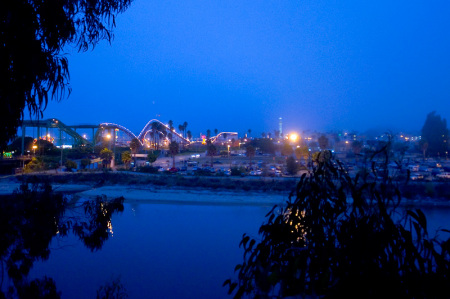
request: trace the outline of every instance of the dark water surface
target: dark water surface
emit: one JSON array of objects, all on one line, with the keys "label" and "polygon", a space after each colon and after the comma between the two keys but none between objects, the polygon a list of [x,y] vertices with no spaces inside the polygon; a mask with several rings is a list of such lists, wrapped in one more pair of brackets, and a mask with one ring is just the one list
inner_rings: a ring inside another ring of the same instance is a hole
[{"label": "dark water surface", "polygon": [[57,289],[62,292],[62,298],[93,298],[99,286],[119,276],[130,298],[228,298],[227,289],[221,286],[225,279],[233,277],[235,265],[242,262],[243,252],[238,246],[244,232],[255,236],[271,206],[223,206],[152,204],[125,204],[124,213],[112,215],[112,235],[98,252],[92,252],[72,235],[64,238],[56,238],[52,241],[50,259],[44,262],[36,262],[30,274],[31,278],[47,275],[55,280]]},{"label": "dark water surface", "polygon": [[[62,298],[95,298],[97,289],[118,277],[125,287],[130,298],[228,298],[227,289],[221,286],[225,279],[234,277],[234,267],[243,260],[243,251],[238,246],[244,232],[256,238],[258,230],[271,206],[227,206],[154,204],[148,203],[132,204],[124,203],[124,212],[113,214],[110,230],[112,234],[98,251],[91,251],[72,233],[64,237],[55,236],[51,242],[49,260],[35,262],[29,275],[29,279],[41,278],[45,275],[55,280],[57,290],[62,292]],[[427,216],[429,232],[432,236],[437,228],[450,228],[450,207],[422,207]],[[443,237],[448,237],[446,233],[441,233]]]}]

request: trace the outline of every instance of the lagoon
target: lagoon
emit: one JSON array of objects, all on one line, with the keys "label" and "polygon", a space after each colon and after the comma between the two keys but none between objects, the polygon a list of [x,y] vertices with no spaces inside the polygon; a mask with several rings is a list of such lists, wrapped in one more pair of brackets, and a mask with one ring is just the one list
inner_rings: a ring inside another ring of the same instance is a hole
[{"label": "lagoon", "polygon": [[99,286],[119,276],[130,298],[229,298],[226,288],[222,287],[223,281],[234,276],[234,266],[243,260],[243,251],[238,246],[244,232],[256,237],[258,230],[271,206],[241,206],[176,204],[124,203],[125,208],[122,214],[114,214],[112,220],[112,235],[98,252],[91,252],[73,235],[63,238],[55,238],[52,243],[52,250],[49,260],[35,263],[30,275],[32,278],[46,275],[54,279],[57,287],[62,293],[62,298],[93,298]]},{"label": "lagoon", "polygon": [[[49,260],[35,262],[28,279],[50,277],[54,279],[58,291],[62,291],[62,298],[95,298],[97,289],[119,277],[130,298],[229,298],[226,288],[222,287],[224,280],[234,277],[234,266],[243,261],[243,250],[238,246],[244,232],[257,239],[257,232],[272,204],[267,203],[255,204],[259,195],[249,196],[250,205],[239,205],[233,198],[234,204],[225,204],[227,195],[222,193],[224,197],[222,203],[206,201],[202,204],[189,201],[184,203],[172,202],[125,200],[123,212],[113,214],[110,229],[110,236],[99,250],[90,251],[72,232],[66,237],[55,236],[51,242]],[[439,227],[450,228],[450,207],[429,205],[421,207],[427,216],[430,235]],[[449,237],[442,232],[442,237]]]}]

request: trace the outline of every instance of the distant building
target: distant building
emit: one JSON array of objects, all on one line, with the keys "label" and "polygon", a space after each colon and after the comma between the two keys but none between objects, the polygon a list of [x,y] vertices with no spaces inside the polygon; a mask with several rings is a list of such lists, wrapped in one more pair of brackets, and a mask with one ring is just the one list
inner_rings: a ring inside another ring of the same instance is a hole
[{"label": "distant building", "polygon": [[282,119],[280,116],[279,121],[279,130],[280,136],[283,136],[282,125]]}]

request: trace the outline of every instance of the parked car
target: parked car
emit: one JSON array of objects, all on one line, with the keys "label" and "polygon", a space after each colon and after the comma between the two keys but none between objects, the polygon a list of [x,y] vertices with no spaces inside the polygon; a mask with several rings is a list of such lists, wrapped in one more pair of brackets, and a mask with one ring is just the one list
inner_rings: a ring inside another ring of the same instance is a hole
[{"label": "parked car", "polygon": [[420,180],[424,178],[424,176],[422,174],[418,173],[413,173],[410,175],[410,179],[413,180]]},{"label": "parked car", "polygon": [[440,179],[450,179],[450,172],[442,172],[444,173],[437,174],[436,177]]},{"label": "parked car", "polygon": [[181,169],[174,167],[173,167],[168,170],[168,171],[172,173],[175,173],[179,171]]},{"label": "parked car", "polygon": [[434,175],[438,175],[444,173],[444,170],[441,168],[433,168],[432,170],[432,174]]}]

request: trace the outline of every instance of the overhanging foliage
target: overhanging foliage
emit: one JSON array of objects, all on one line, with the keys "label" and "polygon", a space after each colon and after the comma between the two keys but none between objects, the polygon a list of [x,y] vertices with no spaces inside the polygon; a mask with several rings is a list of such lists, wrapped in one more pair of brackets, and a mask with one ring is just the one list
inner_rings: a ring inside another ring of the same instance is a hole
[{"label": "overhanging foliage", "polygon": [[303,175],[285,207],[280,208],[276,206],[267,215],[266,221],[260,228],[259,232],[261,239],[256,241],[245,234],[240,244],[244,250],[244,262],[236,267],[239,276],[237,281],[226,280],[224,284],[229,287],[229,293],[238,298],[247,295],[257,298],[299,296],[307,296],[331,298],[378,298],[386,295],[396,298],[428,298],[447,297],[447,287],[450,282],[450,239],[443,241],[428,235],[426,218],[421,210],[408,210],[402,215],[397,208],[401,200],[401,196],[395,184],[387,177],[378,181],[370,181],[367,176],[351,178],[343,167],[332,160],[325,160],[316,167],[311,176]]}]

